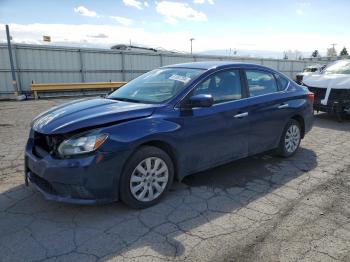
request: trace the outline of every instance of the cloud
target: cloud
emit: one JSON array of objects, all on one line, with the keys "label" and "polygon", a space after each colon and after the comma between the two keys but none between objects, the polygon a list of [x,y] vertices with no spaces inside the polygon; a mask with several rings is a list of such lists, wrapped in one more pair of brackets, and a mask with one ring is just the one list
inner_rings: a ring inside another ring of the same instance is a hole
[{"label": "cloud", "polygon": [[[206,0],[193,0],[193,3],[198,4],[202,4],[206,3]],[[207,0],[208,3],[212,5],[214,5],[214,0]]]},{"label": "cloud", "polygon": [[[135,7],[136,8],[140,10],[144,9],[143,8],[143,5],[141,1],[135,0],[123,0],[123,3],[127,6]],[[146,4],[145,5],[146,7]]]},{"label": "cloud", "polygon": [[[78,25],[70,24],[46,24],[34,23],[32,24],[9,24],[13,38],[13,43],[34,44],[48,44],[43,42],[42,41],[42,36],[47,35],[51,36],[51,41],[50,45],[62,45],[82,47],[88,47],[109,48],[113,45],[118,44],[128,44],[130,39],[136,45],[155,47],[162,47],[169,49],[186,50],[188,46],[187,40],[191,36],[189,32],[167,32],[157,33],[146,31],[140,27],[128,27],[117,25],[104,25],[82,24]],[[5,43],[6,41],[4,29],[5,25],[0,23],[0,43]],[[178,44],[178,39],[185,39],[184,45]]]},{"label": "cloud", "polygon": [[74,8],[74,12],[79,14],[79,15],[91,17],[99,17],[95,11],[92,11],[83,6],[79,6],[79,7]]},{"label": "cloud", "polygon": [[144,1],[144,3],[145,7],[149,7],[149,3],[146,1]]},{"label": "cloud", "polygon": [[[82,47],[90,47],[109,48],[113,45],[122,43],[126,44],[131,39],[134,44],[152,47],[156,48],[161,47],[170,50],[190,51],[190,44],[189,39],[193,36],[191,32],[186,30],[171,32],[154,32],[148,31],[140,27],[128,27],[117,25],[99,25],[83,24],[79,25],[67,24],[44,24],[35,23],[31,24],[9,24],[14,43],[45,44],[42,40],[42,35],[50,35],[52,41],[49,45],[64,45]],[[198,52],[207,50],[220,49],[226,50],[230,48],[234,48],[238,50],[267,50],[279,52],[286,50],[297,50],[311,52],[316,48],[320,51],[326,51],[329,46],[329,38],[340,46],[346,46],[350,41],[350,35],[331,33],[324,34],[312,33],[290,33],[280,34],[274,32],[259,36],[252,35],[248,36],[241,36],[237,34],[213,37],[212,35],[204,34],[195,34],[194,52]],[[4,24],[0,24],[0,42],[6,43],[5,28]]]},{"label": "cloud", "polygon": [[88,37],[97,38],[107,38],[109,37],[105,34],[99,33],[101,34],[93,35],[87,35]]},{"label": "cloud", "polygon": [[120,24],[124,26],[130,26],[133,22],[133,20],[128,18],[117,16],[110,16],[111,19],[114,20]]},{"label": "cloud", "polygon": [[311,3],[309,2],[299,2],[298,5],[302,7],[312,6],[311,5]]},{"label": "cloud", "polygon": [[156,11],[160,14],[165,17],[165,22],[169,23],[170,24],[175,24],[180,20],[196,21],[197,22],[206,21],[208,20],[206,15],[202,12],[196,10],[192,8],[186,3],[174,2],[166,1],[156,2]]},{"label": "cloud", "polygon": [[311,5],[311,3],[309,2],[298,2],[297,5],[296,14],[299,16],[301,16],[305,14],[305,10],[311,9],[309,8]]}]

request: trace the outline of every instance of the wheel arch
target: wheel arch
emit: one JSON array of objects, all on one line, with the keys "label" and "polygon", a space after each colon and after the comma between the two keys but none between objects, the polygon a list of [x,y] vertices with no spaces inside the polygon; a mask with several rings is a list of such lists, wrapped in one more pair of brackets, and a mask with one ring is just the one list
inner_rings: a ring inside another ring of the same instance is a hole
[{"label": "wheel arch", "polygon": [[300,125],[301,129],[301,138],[304,138],[305,134],[305,121],[303,117],[300,115],[298,114],[291,117],[291,119],[293,119],[297,121]]},{"label": "wheel arch", "polygon": [[179,167],[178,160],[176,156],[176,150],[170,143],[160,140],[149,140],[151,141],[147,141],[141,144],[136,148],[134,152],[136,152],[140,147],[147,146],[151,146],[156,147],[166,152],[169,156],[173,163],[174,169],[174,179],[178,180],[180,179],[179,174]]}]

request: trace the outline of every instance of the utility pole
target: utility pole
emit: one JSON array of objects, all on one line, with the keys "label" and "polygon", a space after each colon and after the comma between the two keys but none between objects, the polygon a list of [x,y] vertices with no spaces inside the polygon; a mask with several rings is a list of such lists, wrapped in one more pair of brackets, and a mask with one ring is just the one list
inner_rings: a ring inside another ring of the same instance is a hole
[{"label": "utility pole", "polygon": [[12,53],[11,43],[11,39],[9,30],[9,26],[7,24],[6,27],[6,32],[8,48],[10,63],[11,70],[12,76],[12,82],[14,89],[15,93],[14,93],[17,98],[18,95],[18,91],[16,77],[14,65]]},{"label": "utility pole", "polygon": [[196,40],[193,38],[190,39],[191,45],[191,56],[193,52],[193,48],[192,44],[193,40]]}]

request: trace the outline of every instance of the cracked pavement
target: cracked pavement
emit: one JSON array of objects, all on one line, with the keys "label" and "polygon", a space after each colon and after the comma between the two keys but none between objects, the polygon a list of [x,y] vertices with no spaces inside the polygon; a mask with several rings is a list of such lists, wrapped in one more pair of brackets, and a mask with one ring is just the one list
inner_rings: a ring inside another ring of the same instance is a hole
[{"label": "cracked pavement", "polygon": [[350,261],[350,120],[339,124],[336,119],[325,114],[316,114],[314,128],[301,143],[301,147],[297,154],[289,159],[279,158],[270,153],[255,156],[187,177],[182,183],[176,183],[160,204],[144,210],[133,210],[120,203],[97,206],[78,206],[45,201],[42,196],[30,187],[25,187],[23,179],[23,153],[31,119],[42,111],[68,100],[56,99],[21,102],[1,102],[0,119],[0,261],[162,261],[166,260],[185,261]]}]

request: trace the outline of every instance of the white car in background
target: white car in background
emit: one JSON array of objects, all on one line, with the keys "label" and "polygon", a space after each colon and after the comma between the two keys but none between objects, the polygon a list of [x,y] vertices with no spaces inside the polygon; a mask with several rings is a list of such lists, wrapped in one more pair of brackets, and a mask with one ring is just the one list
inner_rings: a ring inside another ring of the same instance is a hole
[{"label": "white car in background", "polygon": [[305,76],[308,76],[314,74],[320,74],[322,71],[326,66],[327,65],[316,64],[315,65],[311,65],[304,68],[304,70],[296,75],[296,82],[299,84],[301,84],[302,81]]},{"label": "white car in background", "polygon": [[315,95],[314,108],[317,111],[319,111],[331,113],[335,113],[340,119],[344,116],[350,114],[350,58],[345,60],[339,60],[334,62],[329,65],[319,74],[309,75],[304,77],[302,83],[304,85]]}]

